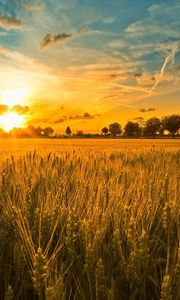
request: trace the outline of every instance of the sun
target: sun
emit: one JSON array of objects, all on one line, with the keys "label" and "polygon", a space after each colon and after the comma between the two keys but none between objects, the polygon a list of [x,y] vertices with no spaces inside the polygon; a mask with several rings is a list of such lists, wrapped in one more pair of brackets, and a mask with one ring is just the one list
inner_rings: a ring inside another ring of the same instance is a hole
[{"label": "sun", "polygon": [[25,122],[25,117],[22,115],[17,114],[19,113],[13,112],[9,112],[4,115],[0,116],[0,127],[4,129],[7,133],[8,132],[14,128],[19,128],[23,126]]},{"label": "sun", "polygon": [[6,114],[0,115],[0,128],[4,129],[7,132],[11,131],[14,128],[19,128],[24,126],[25,124],[26,118],[24,115],[17,113],[19,112],[14,111],[14,107],[18,105],[23,106],[29,105],[27,100],[29,96],[30,90],[26,87],[22,87],[24,88],[18,88],[11,90],[7,90],[2,93],[1,94],[2,103],[7,106],[7,110],[8,110]]}]

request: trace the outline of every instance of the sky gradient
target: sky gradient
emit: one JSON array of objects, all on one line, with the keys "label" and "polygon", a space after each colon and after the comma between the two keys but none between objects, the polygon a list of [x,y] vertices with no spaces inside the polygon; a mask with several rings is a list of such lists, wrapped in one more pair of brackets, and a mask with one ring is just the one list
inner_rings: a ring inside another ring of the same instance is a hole
[{"label": "sky gradient", "polygon": [[114,121],[118,121],[122,124],[130,120],[140,121],[156,115],[160,117],[166,115],[180,112],[180,21],[179,16],[180,2],[175,0],[165,1],[139,0],[46,0],[42,1],[10,0],[0,0],[0,115],[6,105],[14,105],[21,115],[25,114],[27,124],[31,123],[36,126],[51,126],[61,133],[69,124],[73,131],[82,130],[86,132],[97,132],[104,126]]}]

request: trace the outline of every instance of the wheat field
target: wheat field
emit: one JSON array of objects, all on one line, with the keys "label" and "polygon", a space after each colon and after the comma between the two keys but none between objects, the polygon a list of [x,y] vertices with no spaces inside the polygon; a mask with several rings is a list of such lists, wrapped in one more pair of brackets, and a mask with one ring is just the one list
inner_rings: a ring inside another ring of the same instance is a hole
[{"label": "wheat field", "polygon": [[50,140],[0,140],[0,272],[0,299],[5,300],[15,299],[20,300],[64,300],[68,299],[91,300],[180,300],[180,144],[180,140]]}]

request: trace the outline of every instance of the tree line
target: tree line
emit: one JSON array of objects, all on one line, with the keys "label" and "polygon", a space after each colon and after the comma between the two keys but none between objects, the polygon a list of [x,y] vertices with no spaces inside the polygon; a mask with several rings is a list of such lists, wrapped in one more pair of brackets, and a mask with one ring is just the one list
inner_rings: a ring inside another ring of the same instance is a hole
[{"label": "tree line", "polygon": [[37,127],[37,128],[31,125],[25,128],[13,128],[10,132],[6,132],[0,128],[0,137],[6,137],[29,138],[45,138],[80,137],[84,137],[88,138],[99,137],[126,137],[130,138],[149,137],[164,136],[167,132],[174,138],[179,135],[180,127],[180,115],[175,114],[161,118],[153,117],[147,120],[144,125],[141,125],[137,122],[130,121],[126,123],[123,129],[121,124],[117,122],[111,123],[107,128],[106,126],[101,129],[101,134],[97,133],[98,134],[93,134],[85,133],[80,129],[75,135],[69,126],[66,129],[64,135],[56,134],[54,133],[54,129],[51,127],[44,127],[46,128]]},{"label": "tree line", "polygon": [[39,127],[36,128],[35,126],[31,125],[30,125],[25,128],[14,128],[8,132],[7,132],[0,128],[0,137],[8,137],[25,138],[45,138],[53,136],[54,132],[54,129],[51,127],[47,127],[43,128]]},{"label": "tree line", "polygon": [[[111,136],[116,137],[118,136],[134,138],[143,137],[151,137],[155,138],[157,136],[164,136],[166,131],[167,132],[172,135],[173,139],[176,135],[178,135],[180,128],[180,115],[172,114],[174,115],[166,116],[160,119],[156,117],[153,117],[147,120],[145,124],[142,127],[139,123],[131,121],[127,122],[123,129],[122,128],[121,124],[117,122],[115,122],[111,124],[107,127],[103,127],[101,130],[101,134],[105,137]],[[65,132],[67,136],[71,136],[72,132],[69,126],[68,125]],[[83,131],[78,131],[76,135],[77,136],[88,136],[83,134]]]}]

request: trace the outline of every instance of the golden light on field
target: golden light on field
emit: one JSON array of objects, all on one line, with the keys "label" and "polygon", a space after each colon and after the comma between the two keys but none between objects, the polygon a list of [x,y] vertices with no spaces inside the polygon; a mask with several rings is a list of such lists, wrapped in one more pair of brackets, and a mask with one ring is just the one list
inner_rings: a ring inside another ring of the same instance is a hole
[{"label": "golden light on field", "polygon": [[8,112],[7,114],[0,116],[0,127],[2,127],[5,131],[9,132],[11,130],[16,127],[17,128],[18,128],[23,126],[25,122],[25,117],[22,115],[17,114],[19,113],[13,112]]},{"label": "golden light on field", "polygon": [[11,108],[16,105],[26,105],[27,103],[27,98],[29,94],[29,92],[27,88],[21,88],[13,90],[8,90],[4,92],[2,96],[3,102],[3,104],[7,105]]}]

